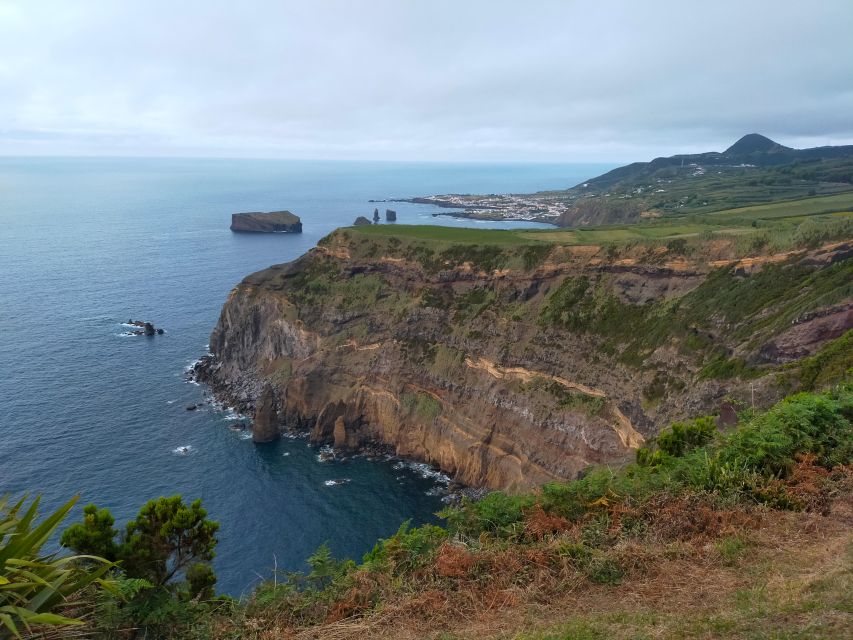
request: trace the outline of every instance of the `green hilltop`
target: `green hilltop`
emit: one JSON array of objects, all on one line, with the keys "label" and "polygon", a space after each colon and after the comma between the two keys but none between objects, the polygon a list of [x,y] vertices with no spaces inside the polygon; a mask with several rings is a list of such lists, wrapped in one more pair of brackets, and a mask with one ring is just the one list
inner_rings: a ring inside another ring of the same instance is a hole
[{"label": "green hilltop", "polygon": [[549,192],[549,196],[567,201],[574,205],[558,222],[562,227],[611,222],[633,222],[647,217],[680,216],[821,195],[829,195],[853,190],[853,146],[829,146],[798,150],[783,146],[760,134],[752,133],[743,137],[724,151],[661,157],[648,162],[637,162],[618,168],[561,192]]}]

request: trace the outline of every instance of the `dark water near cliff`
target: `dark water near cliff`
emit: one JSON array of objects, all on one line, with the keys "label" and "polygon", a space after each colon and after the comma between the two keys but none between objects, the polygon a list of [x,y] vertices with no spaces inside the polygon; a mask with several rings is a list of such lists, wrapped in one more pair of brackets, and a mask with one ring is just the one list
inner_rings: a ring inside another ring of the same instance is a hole
[{"label": "dark water near cliff", "polygon": [[[208,406],[191,413],[184,406],[201,401],[206,389],[184,382],[184,369],[203,352],[227,292],[247,273],[297,257],[332,229],[373,211],[367,199],[449,192],[521,192],[569,186],[609,168],[598,165],[483,165],[148,159],[0,159],[0,494],[42,493],[50,507],[76,494],[111,509],[121,524],[148,498],[176,493],[203,500],[211,516],[222,523],[216,565],[221,590],[238,596],[272,568],[295,569],[324,540],[338,556],[360,557],[377,538],[392,533],[407,517],[423,523],[441,506],[434,480],[390,462],[373,462],[357,458],[342,462],[317,462],[317,451],[299,439],[258,447],[233,428],[234,417]],[[303,218],[303,235],[240,235],[227,230],[232,211],[290,209]],[[474,224],[430,215],[434,208],[396,203],[399,223]],[[154,338],[122,336],[127,318],[151,320],[168,331]],[[329,486],[327,480],[349,480]]]}]

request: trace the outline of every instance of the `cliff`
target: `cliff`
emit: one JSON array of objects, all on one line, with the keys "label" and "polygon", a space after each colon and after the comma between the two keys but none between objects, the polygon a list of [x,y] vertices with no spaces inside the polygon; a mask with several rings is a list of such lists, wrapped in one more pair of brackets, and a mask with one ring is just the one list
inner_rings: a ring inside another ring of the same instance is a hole
[{"label": "cliff", "polygon": [[230,229],[235,232],[280,233],[302,233],[302,226],[300,218],[288,211],[280,211],[265,213],[258,212],[238,213],[232,214],[232,221]]},{"label": "cliff", "polygon": [[[465,484],[519,490],[554,479],[575,477],[589,464],[619,462],[633,457],[635,449],[669,422],[729,405],[768,404],[797,384],[796,364],[853,327],[851,244],[841,243],[779,255],[738,259],[731,243],[717,241],[688,257],[664,246],[577,246],[562,244],[557,231],[549,244],[522,233],[447,230],[434,232],[370,226],[336,231],[300,259],[253,274],[232,290],[210,339],[211,356],[196,371],[222,397],[250,412],[266,385],[274,387],[281,428],[310,430],[311,440],[351,451],[374,443],[389,446],[399,455],[432,463]],[[446,233],[482,238],[478,244],[445,241]]]}]

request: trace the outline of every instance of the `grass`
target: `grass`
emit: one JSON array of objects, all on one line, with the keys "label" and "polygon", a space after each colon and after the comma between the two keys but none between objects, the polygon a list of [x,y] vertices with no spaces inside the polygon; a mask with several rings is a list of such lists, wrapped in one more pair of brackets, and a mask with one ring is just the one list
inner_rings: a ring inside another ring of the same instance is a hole
[{"label": "grass", "polygon": [[489,245],[508,248],[544,243],[562,245],[601,245],[643,242],[661,242],[676,239],[704,240],[710,233],[722,237],[754,236],[774,231],[792,235],[800,225],[810,219],[824,226],[833,221],[853,220],[853,191],[833,195],[812,197],[660,219],[635,223],[571,229],[547,230],[495,230],[416,225],[379,225],[352,227],[346,230],[369,237],[415,241],[421,241],[434,248],[446,248],[453,245]]},{"label": "grass", "polygon": [[770,220],[778,218],[801,216],[840,212],[850,215],[853,210],[853,191],[827,196],[819,196],[730,209],[708,214],[711,218],[736,218]]},{"label": "grass", "polygon": [[366,236],[393,237],[442,243],[463,244],[482,244],[515,246],[527,244],[531,244],[535,240],[528,237],[526,232],[510,230],[496,230],[424,225],[365,225],[347,229]]}]

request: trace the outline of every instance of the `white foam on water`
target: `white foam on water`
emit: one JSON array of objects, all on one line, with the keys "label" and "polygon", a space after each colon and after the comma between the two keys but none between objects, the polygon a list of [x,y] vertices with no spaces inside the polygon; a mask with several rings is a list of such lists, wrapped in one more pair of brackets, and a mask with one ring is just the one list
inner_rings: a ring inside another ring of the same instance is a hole
[{"label": "white foam on water", "polygon": [[319,453],[317,454],[316,458],[318,462],[329,462],[335,460],[335,453],[332,447],[328,445],[323,445],[320,449]]},{"label": "white foam on water", "polygon": [[248,430],[242,431],[239,435],[240,439],[243,440],[248,440],[252,438],[252,434],[250,430],[246,429]]},{"label": "white foam on water", "polygon": [[290,456],[290,452],[284,452],[283,454],[282,452],[282,457],[285,457]]},{"label": "white foam on water", "polygon": [[348,478],[344,478],[342,479],[332,479],[324,481],[324,486],[336,486],[346,484],[352,481]]},{"label": "white foam on water", "polygon": [[428,479],[438,483],[446,485],[451,482],[451,478],[440,471],[433,468],[429,464],[409,461],[399,460],[392,467],[397,470],[407,469],[416,473],[425,479]]},{"label": "white foam on water", "polygon": [[172,450],[172,453],[176,455],[183,456],[189,455],[193,451],[193,447],[190,445],[183,445],[185,446],[180,446]]}]

